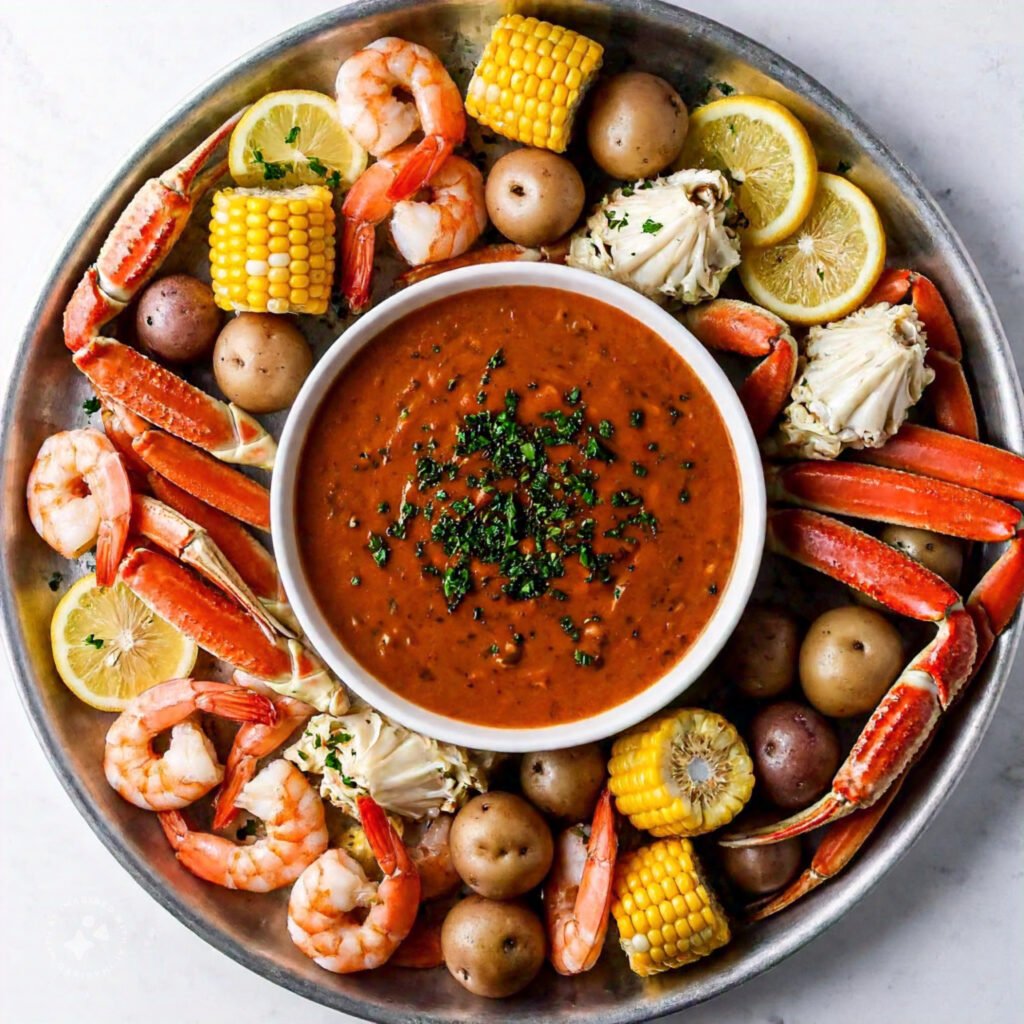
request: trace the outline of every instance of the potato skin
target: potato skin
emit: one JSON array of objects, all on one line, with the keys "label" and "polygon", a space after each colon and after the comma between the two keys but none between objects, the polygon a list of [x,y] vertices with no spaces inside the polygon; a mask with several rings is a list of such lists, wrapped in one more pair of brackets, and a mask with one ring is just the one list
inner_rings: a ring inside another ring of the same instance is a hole
[{"label": "potato skin", "polygon": [[567,233],[579,218],[585,199],[584,185],[578,171],[569,160],[548,151],[530,148],[523,148],[507,153],[496,162],[487,178],[485,196],[489,217],[500,232],[511,241],[524,246],[533,247],[552,243]]},{"label": "potato skin", "polygon": [[958,586],[963,566],[963,545],[955,539],[925,530],[901,526],[889,525],[881,532],[881,540],[901,551],[947,581],[954,587]]},{"label": "potato skin", "polygon": [[757,786],[770,801],[783,810],[791,811],[806,807],[828,789],[841,761],[838,739],[830,722],[812,708],[794,701],[785,701],[763,707],[751,724],[751,754],[754,761]]},{"label": "potato skin", "polygon": [[539,918],[519,902],[500,902],[472,895],[457,904],[448,914],[442,927],[441,944],[445,963],[453,977],[471,993],[490,998],[503,998],[518,992],[531,982],[543,964],[546,948],[545,932]]},{"label": "potato skin", "polygon": [[725,648],[722,665],[727,677],[747,696],[757,699],[773,698],[788,689],[796,679],[800,640],[797,619],[786,610],[776,606],[752,604],[746,610]]},{"label": "potato skin", "polygon": [[657,175],[674,162],[681,152],[688,129],[688,113],[685,103],[673,87],[662,78],[645,72],[630,71],[608,78],[596,91],[587,125],[587,139],[591,155],[600,168],[613,177],[630,181]]},{"label": "potato skin", "polygon": [[153,281],[142,292],[136,310],[135,322],[137,339],[143,351],[167,362],[179,364],[198,361],[210,355],[221,324],[221,312],[216,305],[212,291],[208,285],[186,274],[174,274]]},{"label": "potato skin", "polygon": [[851,605],[827,611],[812,623],[800,649],[799,671],[802,688],[807,699],[819,712],[834,717],[847,717],[871,712],[902,670],[905,660],[901,638],[894,626],[881,614],[867,608]]},{"label": "potato skin", "polygon": [[[799,870],[802,859],[800,839],[789,839],[777,843],[756,847],[730,848],[722,847],[719,852],[723,869],[731,881],[740,889],[753,896],[760,896],[775,892],[793,879]],[[732,825],[746,828],[755,828],[774,823],[779,817],[776,813],[759,811],[744,815]]]},{"label": "potato skin", "polygon": [[550,868],[553,855],[553,842],[550,828],[538,812],[523,797],[507,792],[489,792],[471,799],[458,813],[452,826],[450,844],[452,861],[459,875],[467,885],[480,895],[493,899],[507,899],[522,895],[540,884]]},{"label": "potato skin", "polygon": [[267,413],[279,411],[291,405],[313,365],[312,351],[299,329],[283,316],[266,313],[241,313],[227,323],[219,334],[214,348],[213,367],[217,384],[230,401],[251,413]]},{"label": "potato skin", "polygon": [[520,768],[520,781],[524,795],[538,808],[551,816],[573,822],[589,822],[606,779],[606,759],[598,744],[593,744],[553,751],[546,751],[523,755]]}]

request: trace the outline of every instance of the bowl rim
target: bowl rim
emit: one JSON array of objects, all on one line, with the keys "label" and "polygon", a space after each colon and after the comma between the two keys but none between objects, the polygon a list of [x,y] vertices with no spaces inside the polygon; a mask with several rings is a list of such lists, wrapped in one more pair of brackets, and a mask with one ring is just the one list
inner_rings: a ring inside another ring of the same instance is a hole
[{"label": "bowl rim", "polygon": [[[385,715],[408,728],[443,741],[477,749],[509,753],[561,748],[602,740],[653,715],[686,691],[705,671],[733,631],[751,595],[762,558],[766,525],[766,493],[758,445],[734,387],[709,352],[677,318],[643,295],[618,282],[577,269],[549,263],[522,261],[469,266],[437,275],[388,296],[343,331],[318,360],[291,407],[281,437],[271,485],[271,520],[274,548],[285,593],[303,631],[335,674],[352,690]],[[740,525],[735,555],[716,607],[687,651],[649,686],[626,701],[588,717],[541,727],[494,727],[442,715],[404,698],[357,661],[330,627],[315,598],[303,568],[295,520],[295,498],[301,453],[325,396],[358,352],[401,318],[452,296],[498,287],[538,287],[587,296],[619,310],[654,331],[699,377],[720,415],[734,453],[740,494]]]}]

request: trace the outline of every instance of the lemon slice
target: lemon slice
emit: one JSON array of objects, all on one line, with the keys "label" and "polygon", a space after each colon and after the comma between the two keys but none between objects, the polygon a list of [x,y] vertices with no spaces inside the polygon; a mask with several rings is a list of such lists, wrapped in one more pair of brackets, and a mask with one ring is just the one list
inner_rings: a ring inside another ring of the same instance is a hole
[{"label": "lemon slice", "polygon": [[325,184],[337,188],[350,186],[366,167],[367,155],[339,121],[335,99],[327,95],[307,90],[288,90],[267,94],[251,106],[236,126],[231,136],[228,153],[230,173],[240,187],[255,187],[269,183],[289,187],[306,184]]},{"label": "lemon slice", "polygon": [[798,119],[780,103],[757,96],[734,95],[706,104],[691,114],[686,142],[676,167],[699,167],[715,169],[727,174],[734,186],[737,204],[750,224],[741,232],[744,243],[756,246],[773,244],[793,232],[806,217],[816,192],[817,159],[808,133]]},{"label": "lemon slice", "polygon": [[159,682],[189,675],[198,656],[195,643],[149,609],[122,582],[107,588],[97,586],[94,573],[77,581],[59,601],[51,622],[51,642],[54,661],[62,680],[81,700],[102,711],[120,712],[133,697]]},{"label": "lemon slice", "polygon": [[837,320],[857,308],[872,290],[883,269],[887,246],[882,224],[872,201],[856,186],[841,176],[820,172],[815,200],[805,222],[789,237],[770,247],[745,250],[739,269],[740,277],[752,300],[791,323],[807,325]]}]

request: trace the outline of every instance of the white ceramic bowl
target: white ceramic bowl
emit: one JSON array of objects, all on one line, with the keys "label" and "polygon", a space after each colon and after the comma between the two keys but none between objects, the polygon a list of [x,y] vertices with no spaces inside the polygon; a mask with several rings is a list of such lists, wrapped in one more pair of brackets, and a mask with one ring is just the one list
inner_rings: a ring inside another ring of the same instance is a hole
[{"label": "white ceramic bowl", "polygon": [[[524,262],[475,266],[442,274],[393,295],[362,317],[340,336],[311,372],[292,407],[282,436],[271,491],[273,543],[287,596],[305,633],[339,678],[379,710],[409,728],[446,741],[485,750],[516,752],[567,747],[610,736],[658,711],[687,688],[712,661],[736,625],[748,601],[761,560],[766,522],[766,500],[760,457],[748,420],[731,384],[710,354],[676,319],[637,292],[595,275],[557,265]],[[618,308],[658,333],[696,372],[718,407],[732,442],[740,479],[741,526],[735,561],[714,613],[700,635],[681,659],[651,686],[622,704],[585,719],[541,728],[494,728],[439,715],[401,697],[358,663],[339,640],[320,611],[303,572],[295,531],[294,502],[297,468],[308,429],[323,398],[355,353],[390,325],[411,312],[454,294],[500,286],[537,286],[584,294]]]}]

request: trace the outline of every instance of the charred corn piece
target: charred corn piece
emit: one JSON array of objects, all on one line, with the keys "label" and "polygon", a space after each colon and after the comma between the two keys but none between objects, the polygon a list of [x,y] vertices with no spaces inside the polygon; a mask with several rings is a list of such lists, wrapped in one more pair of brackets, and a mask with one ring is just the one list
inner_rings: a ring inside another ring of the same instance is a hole
[{"label": "charred corn piece", "polygon": [[209,238],[212,285],[217,306],[225,310],[283,313],[323,314],[327,311],[334,268],[335,220],[330,189],[320,186],[306,186],[292,189],[228,188],[214,194]]},{"label": "charred corn piece", "polygon": [[754,784],[753,766],[745,744],[733,726],[721,716],[708,710],[692,709],[671,709],[626,732],[614,743],[609,768],[609,785],[618,809],[635,827],[659,836],[691,836],[710,832],[727,824],[738,814],[750,797]]},{"label": "charred corn piece", "polygon": [[601,67],[603,47],[589,38],[559,26],[531,17],[510,15],[501,18],[495,26],[468,87],[465,105],[468,113],[484,126],[505,137],[532,146],[563,152],[568,144],[575,114],[587,89]]},{"label": "charred corn piece", "polygon": [[638,975],[646,977],[690,963],[727,944],[731,936],[729,924],[713,892],[704,880],[701,868],[689,839],[660,840],[621,857],[616,868],[612,911],[619,933],[621,947],[628,957],[630,968]]}]

